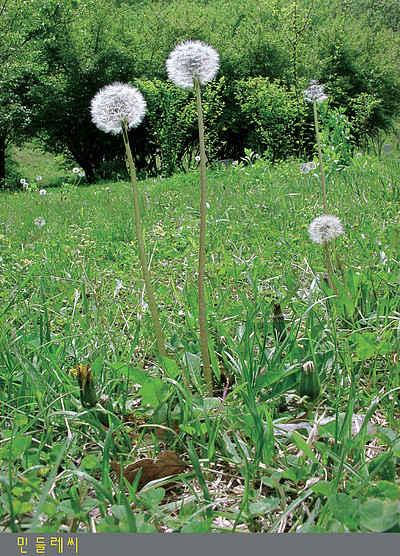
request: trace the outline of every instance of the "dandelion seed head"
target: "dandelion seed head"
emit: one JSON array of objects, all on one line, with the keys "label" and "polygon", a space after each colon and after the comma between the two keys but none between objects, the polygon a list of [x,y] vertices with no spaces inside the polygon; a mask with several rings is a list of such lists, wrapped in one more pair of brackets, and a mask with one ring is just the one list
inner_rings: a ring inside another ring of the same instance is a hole
[{"label": "dandelion seed head", "polygon": [[146,112],[146,102],[143,96],[135,87],[125,84],[117,82],[100,89],[92,99],[90,108],[93,123],[101,130],[107,133],[118,134],[122,132],[122,125],[124,124],[129,128],[137,127],[143,119]]},{"label": "dandelion seed head", "polygon": [[85,176],[85,172],[84,171],[80,171],[78,174],[79,177],[81,178]]},{"label": "dandelion seed head", "polygon": [[166,62],[166,66],[169,79],[178,86],[185,88],[192,88],[197,78],[202,85],[214,79],[219,68],[219,54],[214,48],[200,41],[188,41],[178,44],[170,54]]},{"label": "dandelion seed head", "polygon": [[314,243],[321,244],[332,241],[344,233],[341,221],[338,217],[331,215],[322,215],[322,216],[315,218],[310,225],[308,230],[311,239]]},{"label": "dandelion seed head", "polygon": [[299,169],[301,174],[307,174],[311,171],[317,168],[315,162],[311,161],[312,162],[305,163],[301,163]]},{"label": "dandelion seed head", "polygon": [[321,103],[328,99],[328,96],[324,92],[324,86],[319,84],[316,80],[311,80],[309,88],[303,91],[306,101],[311,102],[316,101],[317,103]]},{"label": "dandelion seed head", "polygon": [[42,176],[38,175],[37,177],[36,175],[36,181],[41,181],[42,180]]},{"label": "dandelion seed head", "polygon": [[44,189],[40,189],[39,192],[39,194],[43,196],[47,194],[47,191]]},{"label": "dandelion seed head", "polygon": [[43,227],[45,224],[45,219],[42,217],[37,217],[36,219],[35,217],[34,224],[38,227]]},{"label": "dandelion seed head", "polygon": [[78,169],[80,168],[74,167],[72,170],[72,171],[74,174],[78,174],[80,170]]}]

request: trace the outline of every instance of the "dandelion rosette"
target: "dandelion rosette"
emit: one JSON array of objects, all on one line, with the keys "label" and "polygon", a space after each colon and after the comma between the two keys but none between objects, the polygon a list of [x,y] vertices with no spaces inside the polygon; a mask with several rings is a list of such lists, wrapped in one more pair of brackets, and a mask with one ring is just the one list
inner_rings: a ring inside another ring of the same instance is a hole
[{"label": "dandelion rosette", "polygon": [[331,215],[323,215],[313,220],[309,227],[309,233],[310,237],[313,242],[321,245],[326,242],[330,242],[343,234],[344,232],[341,221],[338,217]]},{"label": "dandelion rosette", "polygon": [[185,88],[192,88],[196,79],[203,85],[212,80],[213,80],[219,68],[219,55],[214,48],[200,41],[187,41],[176,46],[169,56],[166,62],[167,71],[169,79],[178,86]]},{"label": "dandelion rosette", "polygon": [[324,92],[324,86],[319,84],[316,80],[311,80],[309,88],[303,91],[306,101],[311,102],[316,101],[317,103],[321,103],[328,99],[328,96]]},{"label": "dandelion rosette", "polygon": [[101,130],[107,133],[118,134],[122,132],[122,126],[125,125],[129,128],[137,127],[143,119],[146,112],[146,102],[142,94],[134,87],[129,85],[116,82],[99,90],[93,98],[91,102],[91,114],[93,123]]}]

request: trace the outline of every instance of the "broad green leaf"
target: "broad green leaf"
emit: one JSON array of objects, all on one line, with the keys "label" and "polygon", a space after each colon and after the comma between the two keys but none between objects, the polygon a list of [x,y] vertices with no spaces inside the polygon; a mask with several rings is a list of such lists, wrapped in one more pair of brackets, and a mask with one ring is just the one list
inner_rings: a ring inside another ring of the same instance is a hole
[{"label": "broad green leaf", "polygon": [[120,505],[115,505],[111,506],[111,511],[115,518],[116,518],[119,520],[121,520],[125,518],[126,516],[126,510],[124,506]]},{"label": "broad green leaf", "polygon": [[168,377],[173,379],[177,378],[180,374],[180,369],[177,363],[171,359],[167,357],[160,356],[160,358],[164,366],[165,372]]},{"label": "broad green leaf", "polygon": [[133,382],[137,384],[142,385],[149,379],[147,372],[134,368],[130,365],[125,364],[117,362],[110,364],[110,368],[116,371]]},{"label": "broad green leaf", "polygon": [[83,501],[82,508],[83,513],[87,513],[89,512],[99,505],[99,501],[95,498],[87,498]]},{"label": "broad green leaf", "polygon": [[141,493],[139,499],[144,502],[145,506],[149,509],[155,512],[163,499],[165,495],[165,490],[162,488],[157,488],[151,489],[145,491]]},{"label": "broad green leaf", "polygon": [[183,526],[180,533],[210,533],[211,529],[213,518],[208,518],[204,520],[195,520]]},{"label": "broad green leaf", "polygon": [[383,480],[382,481],[378,481],[376,485],[370,487],[367,492],[367,496],[370,498],[375,498],[388,499],[392,501],[397,500],[400,496],[400,487],[396,483]]},{"label": "broad green leaf", "polygon": [[27,415],[18,413],[17,412],[14,416],[13,420],[13,424],[18,427],[22,427],[24,426],[28,423],[28,419]]},{"label": "broad green leaf", "polygon": [[289,469],[285,470],[282,474],[282,478],[288,479],[292,481],[297,485],[299,481],[303,481],[305,479],[307,475],[307,471],[305,468],[297,467],[290,467]]},{"label": "broad green leaf", "polygon": [[261,515],[272,511],[278,507],[280,503],[280,499],[271,497],[272,498],[264,498],[259,501],[250,503],[249,506],[249,513],[252,515]]},{"label": "broad green leaf", "polygon": [[340,294],[338,299],[336,301],[336,305],[338,313],[340,316],[346,319],[352,316],[354,312],[354,304],[350,296],[343,290]]},{"label": "broad green leaf", "polygon": [[160,378],[156,377],[152,377],[145,382],[139,391],[139,395],[142,396],[142,406],[149,405],[155,409],[164,399],[169,390],[169,386],[163,382]]},{"label": "broad green leaf", "polygon": [[32,510],[32,506],[29,502],[25,502],[15,499],[14,498],[12,502],[13,508],[13,510],[15,514],[19,515],[31,512]]},{"label": "broad green leaf", "polygon": [[103,357],[99,356],[93,361],[91,365],[91,369],[93,373],[94,376],[98,376],[100,374],[103,364]]},{"label": "broad green leaf", "polygon": [[360,500],[351,498],[349,495],[342,493],[337,494],[329,497],[328,501],[330,509],[334,517],[349,528],[352,531],[356,530],[360,521],[360,508],[361,504]]},{"label": "broad green leaf", "polygon": [[362,360],[366,360],[372,357],[375,353],[377,349],[376,339],[376,335],[368,332],[364,332],[361,336],[361,334],[355,334],[356,344],[356,353]]},{"label": "broad green leaf", "polygon": [[70,500],[63,500],[57,507],[58,511],[68,515],[69,516],[74,516],[76,513],[74,509]]},{"label": "broad green leaf", "polygon": [[311,486],[311,488],[315,493],[326,497],[330,495],[332,490],[331,483],[327,481],[319,481],[319,482]]},{"label": "broad green leaf", "polygon": [[154,526],[147,523],[148,515],[141,513],[143,514],[136,514],[133,516],[135,523],[135,529],[136,527],[138,533],[156,533],[157,531],[155,527]]},{"label": "broad green leaf", "polygon": [[90,455],[86,455],[82,460],[81,463],[81,467],[84,469],[90,470],[100,466],[100,462],[97,459]]},{"label": "broad green leaf", "polygon": [[334,533],[343,533],[348,532],[348,531],[342,523],[335,519],[331,518],[326,524],[325,528],[325,532]]},{"label": "broad green leaf", "polygon": [[361,505],[360,523],[371,531],[377,533],[386,531],[391,528],[399,522],[400,510],[400,505],[398,501],[394,502],[384,501],[377,499],[369,499]]},{"label": "broad green leaf", "polygon": [[263,374],[257,377],[255,387],[256,392],[273,384],[281,379],[285,374],[284,372],[280,371],[271,371],[265,370]]},{"label": "broad green leaf", "polygon": [[395,455],[399,458],[400,458],[400,439],[397,439],[393,446],[393,451]]},{"label": "broad green leaf", "polygon": [[15,439],[7,441],[3,446],[0,452],[0,459],[4,459],[8,460],[10,457],[12,461],[14,461],[19,458],[22,454],[28,450],[30,446],[32,441],[31,437],[20,437]]}]

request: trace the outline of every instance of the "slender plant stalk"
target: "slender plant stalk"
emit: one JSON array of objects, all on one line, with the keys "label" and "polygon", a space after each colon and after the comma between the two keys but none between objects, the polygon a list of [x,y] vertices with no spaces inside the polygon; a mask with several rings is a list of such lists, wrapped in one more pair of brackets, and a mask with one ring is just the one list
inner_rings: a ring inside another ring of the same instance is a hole
[{"label": "slender plant stalk", "polygon": [[326,259],[327,265],[327,270],[331,273],[333,273],[333,270],[330,255],[329,253],[328,242],[325,241],[324,243],[324,247]]},{"label": "slender plant stalk", "polygon": [[198,292],[199,313],[200,340],[204,377],[209,395],[213,395],[212,381],[209,350],[208,349],[208,338],[205,307],[205,288],[204,284],[205,266],[205,244],[206,222],[206,203],[207,199],[206,180],[206,161],[204,139],[204,131],[200,87],[200,83],[197,78],[194,82],[195,87],[198,115],[200,154],[201,184],[201,205],[200,210],[201,214],[199,248]]},{"label": "slender plant stalk", "polygon": [[[327,198],[326,185],[323,165],[319,131],[318,121],[317,104],[316,100],[313,100],[314,119],[318,153],[320,170],[321,176],[321,180],[323,200],[324,214],[328,216],[328,209]],[[338,292],[336,287],[332,280],[331,276],[333,273],[333,269],[329,252],[328,242],[324,242],[324,248],[327,268],[328,272],[328,276],[329,284],[332,290],[337,294]]]},{"label": "slender plant stalk", "polygon": [[126,124],[122,122],[122,133],[128,160],[133,190],[134,208],[135,224],[138,244],[141,264],[151,313],[156,336],[159,355],[167,357],[165,348],[164,339],[157,309],[157,307],[146,258],[144,245],[142,227],[140,214],[138,188],[135,167],[129,142]]},{"label": "slender plant stalk", "polygon": [[328,214],[327,196],[325,179],[323,165],[321,147],[320,143],[319,128],[318,123],[317,104],[316,100],[313,101],[314,119],[317,144],[319,161],[321,177],[322,190],[323,198],[324,214]]}]

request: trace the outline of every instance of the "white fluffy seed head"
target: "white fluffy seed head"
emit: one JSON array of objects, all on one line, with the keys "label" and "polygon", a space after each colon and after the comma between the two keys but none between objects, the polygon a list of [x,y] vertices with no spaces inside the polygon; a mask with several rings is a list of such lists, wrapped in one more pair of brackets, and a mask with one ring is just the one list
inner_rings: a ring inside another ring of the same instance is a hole
[{"label": "white fluffy seed head", "polygon": [[197,78],[202,85],[214,79],[219,68],[219,55],[214,48],[200,41],[187,41],[176,46],[169,56],[166,62],[167,71],[169,79],[178,86],[185,88],[192,88]]},{"label": "white fluffy seed head", "polygon": [[99,90],[92,99],[90,108],[93,123],[101,130],[107,133],[118,134],[122,132],[122,124],[124,124],[129,128],[137,127],[143,119],[146,112],[146,102],[142,94],[134,87],[129,85],[116,82]]},{"label": "white fluffy seed head", "polygon": [[338,217],[331,215],[323,215],[313,220],[309,227],[309,233],[310,237],[313,242],[321,245],[325,243],[325,242],[329,242],[342,235],[344,232],[341,221]]},{"label": "white fluffy seed head", "polygon": [[309,88],[303,91],[305,98],[308,102],[313,102],[314,100],[318,103],[324,102],[328,97],[324,92],[324,86],[319,84],[316,80],[311,80]]},{"label": "white fluffy seed head", "polygon": [[34,219],[34,224],[38,227],[43,227],[45,224],[45,219],[42,217],[38,217]]},{"label": "white fluffy seed head", "polygon": [[316,169],[316,165],[315,162],[311,161],[312,162],[305,163],[301,163],[299,169],[301,174],[307,174],[311,171]]}]

